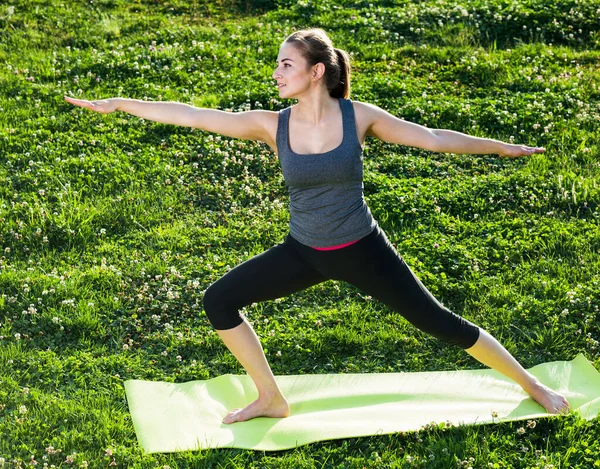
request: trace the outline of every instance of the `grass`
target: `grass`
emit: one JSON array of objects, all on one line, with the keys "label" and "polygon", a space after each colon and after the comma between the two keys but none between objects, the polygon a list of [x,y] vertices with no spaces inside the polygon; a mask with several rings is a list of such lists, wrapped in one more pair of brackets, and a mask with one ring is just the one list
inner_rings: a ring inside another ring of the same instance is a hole
[{"label": "grass", "polygon": [[[454,2],[359,1],[119,1],[72,2],[11,0],[0,7],[0,416],[0,467],[255,468],[471,467],[598,468],[598,419],[586,422],[574,416],[481,426],[423,429],[419,432],[322,442],[275,454],[232,449],[143,456],[135,436],[124,395],[123,380],[133,378],[181,382],[243,371],[208,324],[201,307],[203,291],[230,268],[281,241],[288,231],[287,195],[277,159],[265,145],[147,121],[125,114],[97,115],[63,102],[63,94],[90,99],[120,96],[148,100],[170,100],[226,110],[282,109],[294,103],[280,100],[270,78],[279,45],[294,29],[322,25],[353,58],[352,99],[375,103],[397,116],[423,125],[547,148],[546,153],[514,160],[491,155],[449,155],[368,140],[365,155],[365,196],[374,215],[413,270],[444,304],[493,333],[527,367],[545,361],[570,359],[581,352],[599,369],[600,243],[599,72],[600,2],[472,1],[459,5]],[[347,284],[330,281],[281,300],[247,306],[244,312],[258,331],[275,374],[456,370],[481,367],[462,351],[438,343]]]}]

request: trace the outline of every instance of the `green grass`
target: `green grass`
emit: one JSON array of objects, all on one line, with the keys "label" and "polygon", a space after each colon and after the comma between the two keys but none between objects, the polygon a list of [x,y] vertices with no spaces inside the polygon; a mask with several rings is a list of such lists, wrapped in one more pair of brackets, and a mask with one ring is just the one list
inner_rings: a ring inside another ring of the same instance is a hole
[{"label": "green grass", "polygon": [[[147,121],[121,113],[103,116],[64,103],[63,94],[89,99],[113,97],[176,101],[224,110],[281,109],[294,103],[280,100],[270,77],[280,43],[295,29],[321,25],[353,58],[352,99],[374,103],[398,116],[423,125],[547,148],[546,153],[514,160],[490,155],[440,154],[368,140],[365,155],[365,196],[378,222],[419,277],[444,304],[493,333],[527,367],[545,361],[570,359],[581,352],[600,369],[600,155],[597,136],[600,132],[600,1],[472,1],[460,4],[447,1],[198,1],[103,0],[74,2],[9,0],[0,6],[0,392],[0,467],[115,467],[312,468],[414,467],[599,468],[599,419],[587,422],[574,416],[481,426],[423,429],[419,432],[317,443],[278,453],[218,450],[144,456],[136,441],[122,382],[131,378],[181,382],[243,371],[208,324],[201,307],[203,291],[230,268],[283,240],[288,228],[287,196],[277,159],[265,145]],[[352,287],[333,280],[281,300],[247,306],[244,313],[253,322],[276,374],[453,370],[481,367],[462,350],[444,346]]]}]

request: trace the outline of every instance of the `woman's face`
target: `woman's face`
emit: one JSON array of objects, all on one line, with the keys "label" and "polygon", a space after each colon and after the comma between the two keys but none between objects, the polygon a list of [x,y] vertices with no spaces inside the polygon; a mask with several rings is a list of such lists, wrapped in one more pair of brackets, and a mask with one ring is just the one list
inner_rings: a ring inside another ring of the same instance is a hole
[{"label": "woman's face", "polygon": [[308,69],[308,63],[293,44],[284,42],[280,48],[277,60],[277,66],[272,76],[277,82],[280,97],[290,98],[309,90],[313,81],[313,70]]}]

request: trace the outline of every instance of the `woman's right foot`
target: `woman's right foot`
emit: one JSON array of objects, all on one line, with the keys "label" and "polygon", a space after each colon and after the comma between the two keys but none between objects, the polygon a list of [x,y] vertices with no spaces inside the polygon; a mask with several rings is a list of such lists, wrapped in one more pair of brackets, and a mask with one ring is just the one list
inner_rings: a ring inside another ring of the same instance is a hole
[{"label": "woman's right foot", "polygon": [[548,413],[553,414],[559,414],[568,412],[570,410],[570,406],[565,397],[539,382],[540,381],[535,380],[534,384],[527,389],[523,388],[533,399],[545,408]]},{"label": "woman's right foot", "polygon": [[223,423],[228,424],[245,421],[258,417],[283,418],[289,416],[290,411],[288,402],[282,394],[278,394],[273,396],[259,396],[258,399],[242,409],[235,409],[229,413],[223,420]]}]

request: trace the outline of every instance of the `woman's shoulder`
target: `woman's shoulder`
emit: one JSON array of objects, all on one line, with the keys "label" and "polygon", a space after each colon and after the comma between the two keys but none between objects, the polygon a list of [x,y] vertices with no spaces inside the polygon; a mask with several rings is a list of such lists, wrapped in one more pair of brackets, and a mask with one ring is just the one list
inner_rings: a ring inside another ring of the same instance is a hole
[{"label": "woman's shoulder", "polygon": [[263,125],[267,128],[276,131],[280,115],[283,110],[281,111],[263,111],[262,113]]},{"label": "woman's shoulder", "polygon": [[262,140],[269,145],[272,149],[276,149],[276,136],[278,125],[279,116],[279,112],[274,111],[260,110],[259,116],[262,126],[265,130],[265,138]]},{"label": "woman's shoulder", "polygon": [[381,109],[376,106],[369,103],[351,100],[353,106],[356,122],[362,127],[366,129],[370,128],[371,125],[377,115],[377,111]]},{"label": "woman's shoulder", "polygon": [[366,113],[367,114],[375,112],[379,108],[376,106],[369,103],[353,100],[349,100],[352,102],[355,112],[360,112],[364,114]]}]

